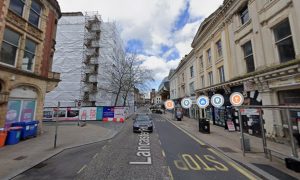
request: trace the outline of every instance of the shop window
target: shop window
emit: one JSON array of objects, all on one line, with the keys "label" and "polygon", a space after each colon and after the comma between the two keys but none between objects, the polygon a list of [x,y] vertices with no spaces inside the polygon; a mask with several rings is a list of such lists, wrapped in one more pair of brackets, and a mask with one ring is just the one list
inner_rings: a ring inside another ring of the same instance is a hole
[{"label": "shop window", "polygon": [[240,18],[241,22],[242,25],[248,22],[250,19],[249,13],[248,6],[245,6],[244,9],[243,7],[239,13]]},{"label": "shop window", "polygon": [[292,35],[290,27],[289,21],[290,20],[286,19],[285,20],[275,26],[273,29],[274,34],[275,38],[275,43],[277,47],[279,55],[280,61],[281,62],[287,62],[287,61],[295,59],[295,52],[293,42]]},{"label": "shop window", "polygon": [[42,7],[39,3],[34,0],[33,0],[31,4],[29,17],[28,22],[37,27],[39,26],[40,17],[42,9]]},{"label": "shop window", "polygon": [[9,9],[11,10],[18,15],[22,17],[23,16],[23,12],[25,3],[24,0],[10,0],[10,2]]},{"label": "shop window", "polygon": [[216,46],[217,50],[217,54],[218,58],[219,58],[223,57],[222,48],[222,43],[220,39],[218,42],[217,40]]},{"label": "shop window", "polygon": [[218,68],[219,76],[219,82],[221,83],[225,82],[225,77],[224,70],[224,66],[220,66],[222,67]]},{"label": "shop window", "polygon": [[242,46],[244,53],[244,59],[246,63],[246,65],[247,73],[255,71],[254,59],[253,54],[252,46],[251,41],[249,41]]},{"label": "shop window", "polygon": [[1,50],[0,55],[0,62],[13,66],[15,66],[19,43],[20,35],[17,33],[8,29],[5,29],[4,34]]},{"label": "shop window", "polygon": [[14,122],[25,121],[30,121],[34,120],[35,110],[36,105],[36,101],[35,100],[27,99],[26,100],[22,99],[10,99],[8,103],[8,110],[6,114],[6,124],[8,125]]},{"label": "shop window", "polygon": [[28,39],[26,39],[26,41],[24,53],[22,67],[23,70],[33,71],[34,59],[35,59],[36,45],[37,47],[36,43]]}]

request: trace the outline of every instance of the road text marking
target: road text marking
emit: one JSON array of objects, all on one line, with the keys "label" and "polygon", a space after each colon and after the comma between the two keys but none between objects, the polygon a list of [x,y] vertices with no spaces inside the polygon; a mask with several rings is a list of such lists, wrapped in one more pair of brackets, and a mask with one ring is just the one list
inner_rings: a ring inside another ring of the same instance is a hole
[{"label": "road text marking", "polygon": [[150,148],[150,137],[148,132],[140,132],[142,133],[138,135],[139,137],[139,141],[137,150],[138,150],[136,154],[138,157],[142,157],[146,158],[146,161],[130,162],[129,163],[129,164],[136,165],[151,165],[152,163]]}]

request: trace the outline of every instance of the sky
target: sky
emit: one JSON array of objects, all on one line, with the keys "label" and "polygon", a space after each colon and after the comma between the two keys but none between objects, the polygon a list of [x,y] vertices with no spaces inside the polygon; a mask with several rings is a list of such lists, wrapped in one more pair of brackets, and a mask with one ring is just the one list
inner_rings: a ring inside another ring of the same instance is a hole
[{"label": "sky", "polygon": [[167,76],[171,68],[175,69],[182,58],[191,51],[191,43],[202,21],[214,11],[222,4],[223,0],[136,0],[58,0],[61,7],[62,12],[74,12],[79,11],[83,12],[90,11],[97,11],[101,16],[104,21],[114,21],[117,23],[126,52],[130,52],[137,53],[144,67],[153,71],[155,81],[150,87],[157,89],[162,79]]}]

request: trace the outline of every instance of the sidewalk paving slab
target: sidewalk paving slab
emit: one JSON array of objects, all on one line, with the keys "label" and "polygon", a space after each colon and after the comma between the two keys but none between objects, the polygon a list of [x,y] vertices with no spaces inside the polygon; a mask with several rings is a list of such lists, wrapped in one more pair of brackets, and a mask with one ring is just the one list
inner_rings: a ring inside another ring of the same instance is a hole
[{"label": "sidewalk paving slab", "polygon": [[[244,157],[241,149],[240,138],[240,133],[236,131],[234,132],[230,132],[221,127],[210,124],[210,134],[200,133],[198,127],[198,121],[187,117],[184,117],[182,121],[176,121],[173,118],[171,113],[167,112],[162,115],[172,123],[180,127],[198,139],[213,147],[224,154],[226,156],[247,167],[258,175],[262,175],[262,178],[271,179],[276,179],[275,177],[254,165],[255,164],[267,165],[292,177],[296,179],[300,179],[300,174],[286,168],[284,161],[281,160],[274,157],[272,161],[266,158],[263,152],[262,139],[257,137],[245,134],[250,140],[251,152],[246,153]],[[291,155],[291,149],[289,145],[276,143],[269,141],[267,143],[268,147],[283,153],[287,155]],[[299,153],[300,149],[298,148]]]},{"label": "sidewalk paving slab", "polygon": [[111,121],[112,127],[108,128],[110,122],[105,123],[105,126],[101,126],[100,122],[87,123],[87,125],[82,127],[77,126],[77,122],[61,122],[58,128],[57,142],[57,146],[54,150],[54,145],[55,123],[54,122],[50,123],[44,123],[43,128],[44,132],[37,137],[22,141],[15,145],[11,145],[0,148],[0,162],[1,166],[0,171],[0,179],[10,179],[21,173],[50,158],[66,149],[77,147],[106,140],[113,138],[118,132],[120,128],[116,128],[116,126],[123,126],[123,123],[113,124],[115,123]]}]

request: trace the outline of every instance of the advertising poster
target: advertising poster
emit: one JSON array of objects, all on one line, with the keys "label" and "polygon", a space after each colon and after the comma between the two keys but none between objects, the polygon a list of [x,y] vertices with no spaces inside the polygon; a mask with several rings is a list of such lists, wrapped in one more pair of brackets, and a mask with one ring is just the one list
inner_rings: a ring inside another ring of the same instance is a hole
[{"label": "advertising poster", "polygon": [[114,118],[114,107],[103,107],[103,118]]},{"label": "advertising poster", "polygon": [[96,120],[96,116],[97,108],[95,107],[84,107],[80,109],[80,113],[79,114],[80,120]]},{"label": "advertising poster", "polygon": [[9,125],[14,122],[18,122],[20,113],[21,105],[21,100],[9,100],[8,105],[8,110],[6,114],[6,120],[5,124],[8,125]]},{"label": "advertising poster", "polygon": [[97,107],[96,118],[96,120],[103,120],[103,107]]},{"label": "advertising poster", "polygon": [[114,118],[125,118],[125,107],[115,107],[114,110]]},{"label": "advertising poster", "polygon": [[53,120],[53,109],[51,108],[44,108],[43,115],[43,120]]},{"label": "advertising poster", "polygon": [[65,120],[79,120],[79,110],[76,108],[67,108],[67,112]]},{"label": "advertising poster", "polygon": [[24,101],[23,102],[22,111],[20,121],[30,121],[34,120],[34,115],[36,102],[33,100],[26,100]]}]

